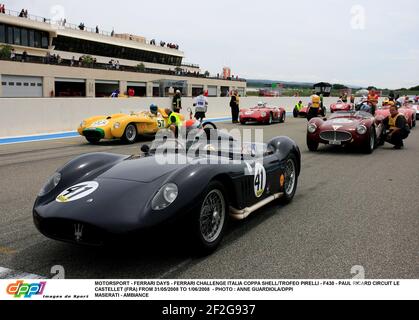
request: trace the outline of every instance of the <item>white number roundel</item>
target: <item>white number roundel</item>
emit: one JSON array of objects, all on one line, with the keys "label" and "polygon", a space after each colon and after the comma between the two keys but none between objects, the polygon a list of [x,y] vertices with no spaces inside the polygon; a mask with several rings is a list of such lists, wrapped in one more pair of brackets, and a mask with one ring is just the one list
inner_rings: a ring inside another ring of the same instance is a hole
[{"label": "white number roundel", "polygon": [[258,163],[256,163],[255,168],[254,185],[255,197],[260,198],[263,194],[265,192],[267,176],[266,178],[266,171],[262,164]]},{"label": "white number roundel", "polygon": [[109,121],[107,120],[100,120],[95,122],[90,126],[95,127],[103,127],[107,125],[108,125]]},{"label": "white number roundel", "polygon": [[78,200],[87,197],[98,189],[99,185],[98,183],[94,181],[89,181],[91,182],[86,182],[78,184],[67,189],[60,194],[56,199],[57,202],[62,203],[66,203]]}]

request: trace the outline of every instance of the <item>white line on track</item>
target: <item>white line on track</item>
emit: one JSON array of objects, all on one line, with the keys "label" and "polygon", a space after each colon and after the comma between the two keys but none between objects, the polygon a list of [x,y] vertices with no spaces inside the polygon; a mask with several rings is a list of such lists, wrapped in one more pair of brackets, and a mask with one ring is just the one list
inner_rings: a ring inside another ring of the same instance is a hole
[{"label": "white line on track", "polygon": [[21,272],[16,271],[14,270],[1,267],[0,268],[0,279],[17,279],[21,280],[32,279],[46,279],[46,278],[39,275],[32,274]]},{"label": "white line on track", "polygon": [[170,279],[170,275],[174,273],[185,266],[193,261],[192,259],[188,259],[172,268],[163,274],[164,275],[159,276],[160,279]]}]

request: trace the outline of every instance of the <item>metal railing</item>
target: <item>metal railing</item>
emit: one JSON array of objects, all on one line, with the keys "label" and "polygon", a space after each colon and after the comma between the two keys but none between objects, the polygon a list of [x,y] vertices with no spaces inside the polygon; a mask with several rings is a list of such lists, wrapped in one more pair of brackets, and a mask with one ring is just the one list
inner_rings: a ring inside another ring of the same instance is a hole
[{"label": "metal railing", "polygon": [[185,72],[180,72],[167,70],[151,69],[147,68],[143,69],[137,67],[120,65],[117,67],[114,65],[103,63],[85,63],[82,61],[77,60],[61,59],[57,59],[53,56],[47,57],[42,57],[26,55],[26,57],[20,54],[16,54],[14,59],[7,58],[0,58],[0,60],[7,61],[11,61],[25,63],[29,63],[44,64],[62,66],[80,68],[99,69],[103,70],[127,72],[134,72],[139,73],[154,74],[174,76],[179,76],[193,78],[201,78],[217,80],[221,80],[242,82],[246,82],[246,79],[237,78],[233,78],[224,79],[217,77],[207,76],[204,74]]}]

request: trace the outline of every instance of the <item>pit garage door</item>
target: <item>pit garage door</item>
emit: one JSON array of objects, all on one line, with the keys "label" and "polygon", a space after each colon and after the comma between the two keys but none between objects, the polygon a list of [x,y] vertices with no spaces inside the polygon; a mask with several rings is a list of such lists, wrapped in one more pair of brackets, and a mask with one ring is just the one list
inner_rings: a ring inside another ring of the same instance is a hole
[{"label": "pit garage door", "polygon": [[1,80],[3,95],[1,96],[10,98],[19,97],[25,98],[30,97],[43,97],[43,81],[42,77],[12,76],[14,75],[2,75]]}]

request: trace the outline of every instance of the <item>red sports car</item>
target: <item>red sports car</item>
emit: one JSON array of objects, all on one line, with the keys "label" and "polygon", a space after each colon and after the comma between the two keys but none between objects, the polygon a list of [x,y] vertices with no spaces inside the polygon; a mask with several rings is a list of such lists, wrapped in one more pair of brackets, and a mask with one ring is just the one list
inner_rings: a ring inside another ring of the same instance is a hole
[{"label": "red sports car", "polygon": [[338,100],[337,103],[331,105],[330,108],[331,113],[332,113],[340,111],[349,111],[353,109],[353,105],[349,103],[345,103],[341,100]]},{"label": "red sports car", "polygon": [[381,139],[384,128],[383,122],[384,118],[381,116],[373,116],[369,113],[362,111],[351,111],[347,112],[339,112],[335,113],[326,120],[319,118],[314,118],[308,123],[307,136],[307,145],[310,151],[317,151],[320,143],[324,144],[341,146],[344,145],[353,145],[361,148],[363,152],[368,154],[373,152],[376,146],[383,142]]},{"label": "red sports car", "polygon": [[[416,126],[416,110],[410,105],[406,105],[399,108],[399,112],[404,115],[410,128],[412,128]],[[386,105],[382,106],[380,106],[376,111],[376,115],[382,116],[383,118],[387,118],[390,114],[390,106]]]},{"label": "red sports car", "polygon": [[259,103],[258,105],[249,109],[244,109],[240,110],[240,123],[243,125],[249,122],[254,122],[267,124],[271,124],[275,122],[279,122],[281,123],[285,122],[286,118],[286,110],[281,107],[273,107],[269,106],[265,103]]}]

